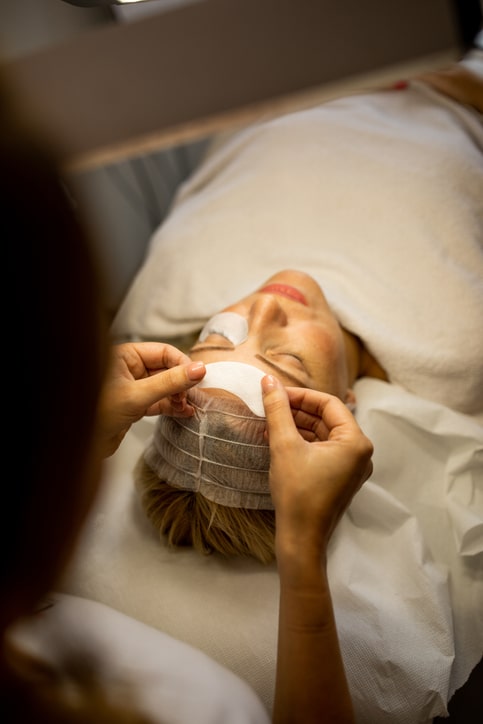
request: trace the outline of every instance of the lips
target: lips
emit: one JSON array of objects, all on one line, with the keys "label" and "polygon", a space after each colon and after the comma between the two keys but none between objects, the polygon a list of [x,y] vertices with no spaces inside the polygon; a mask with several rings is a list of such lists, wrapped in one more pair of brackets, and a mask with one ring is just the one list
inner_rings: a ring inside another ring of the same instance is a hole
[{"label": "lips", "polygon": [[268,293],[280,295],[305,305],[308,306],[307,300],[303,294],[297,289],[289,285],[277,283],[275,284],[270,284],[266,286],[259,290],[262,293]]}]

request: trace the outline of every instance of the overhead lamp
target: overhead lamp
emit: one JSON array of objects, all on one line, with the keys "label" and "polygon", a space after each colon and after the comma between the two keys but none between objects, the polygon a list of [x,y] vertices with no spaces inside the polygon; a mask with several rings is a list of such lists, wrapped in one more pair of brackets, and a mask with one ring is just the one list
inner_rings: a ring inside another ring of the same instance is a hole
[{"label": "overhead lamp", "polygon": [[[391,84],[432,69],[444,68],[460,58],[481,28],[482,14],[479,0],[291,0],[141,0],[146,7],[176,8],[176,12],[156,12],[149,17],[126,23],[107,23],[11,63],[8,70],[19,92],[26,98],[39,121],[52,134],[62,152],[66,168],[80,171],[194,140],[250,122],[311,106],[342,95]],[[130,7],[119,0],[63,0],[75,5]]]}]

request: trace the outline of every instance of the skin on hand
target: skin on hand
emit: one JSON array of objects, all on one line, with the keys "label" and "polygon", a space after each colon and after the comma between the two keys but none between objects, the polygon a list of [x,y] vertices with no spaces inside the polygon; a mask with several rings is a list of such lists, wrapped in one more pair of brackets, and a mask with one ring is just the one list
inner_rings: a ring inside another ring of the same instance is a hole
[{"label": "skin on hand", "polygon": [[203,362],[192,362],[189,357],[170,344],[145,342],[120,344],[113,347],[110,367],[101,398],[98,415],[98,433],[105,457],[114,453],[131,425],[147,415],[155,415],[164,414],[178,416],[189,416],[193,414],[193,408],[186,401],[186,391],[199,382],[205,374],[206,370]]},{"label": "skin on hand", "polygon": [[340,518],[361,486],[371,475],[373,446],[369,439],[364,435],[352,414],[338,397],[314,390],[299,388],[286,388],[274,377],[269,375],[261,379],[271,455],[270,485],[277,518],[276,543],[279,566],[286,561],[293,561],[299,569],[301,559],[311,559],[318,565],[325,554],[327,544]]},{"label": "skin on hand", "polygon": [[270,471],[270,486],[276,514],[276,552],[280,583],[277,667],[273,715],[273,724],[319,724],[326,721],[332,724],[355,724],[354,711],[341,653],[326,567],[327,544],[340,518],[355,494],[372,472],[372,446],[343,402],[337,397],[311,389],[297,388],[284,388],[280,381],[270,375],[261,378],[271,456]]}]

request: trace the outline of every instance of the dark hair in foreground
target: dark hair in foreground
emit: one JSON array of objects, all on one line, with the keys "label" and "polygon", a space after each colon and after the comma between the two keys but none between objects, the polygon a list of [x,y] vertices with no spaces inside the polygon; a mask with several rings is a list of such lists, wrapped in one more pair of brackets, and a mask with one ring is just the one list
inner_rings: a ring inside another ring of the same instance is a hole
[{"label": "dark hair in foreground", "polygon": [[[75,543],[78,531],[97,489],[98,464],[94,464],[93,443],[98,399],[107,364],[107,338],[103,310],[103,288],[97,264],[87,239],[86,228],[76,214],[66,193],[53,147],[27,123],[28,113],[20,107],[0,76],[0,195],[2,235],[7,258],[5,282],[9,291],[10,328],[4,331],[5,383],[10,389],[9,429],[15,431],[21,474],[3,486],[0,531],[0,620],[2,637],[12,623],[38,609],[44,596],[55,586]],[[0,720],[21,722],[139,722],[145,719],[126,710],[121,701],[111,704],[96,683],[95,668],[78,654],[65,661],[65,677],[11,647],[6,647],[5,664],[0,671]],[[67,695],[75,682],[77,697]]]}]

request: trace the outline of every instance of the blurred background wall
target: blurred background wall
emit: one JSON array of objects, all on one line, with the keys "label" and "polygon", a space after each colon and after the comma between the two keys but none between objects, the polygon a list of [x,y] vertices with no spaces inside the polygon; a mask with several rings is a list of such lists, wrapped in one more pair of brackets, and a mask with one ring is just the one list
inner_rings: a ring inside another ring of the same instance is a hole
[{"label": "blurred background wall", "polygon": [[[99,242],[99,254],[106,273],[108,297],[107,301],[109,315],[114,314],[144,256],[151,235],[166,215],[176,190],[195,166],[206,145],[205,140],[151,154],[79,174],[68,180],[74,202],[82,213],[87,215],[96,228]],[[181,3],[197,2],[201,0],[155,0],[139,5],[111,8],[85,8],[74,6],[60,0],[0,0],[0,58],[10,60],[57,43],[65,42],[79,33],[88,32],[101,24],[121,22],[134,22],[149,13],[166,11]]]}]

